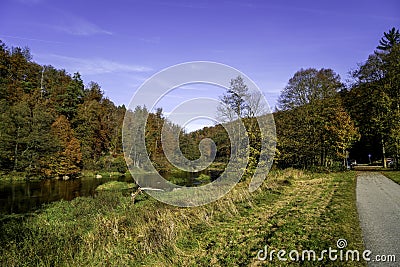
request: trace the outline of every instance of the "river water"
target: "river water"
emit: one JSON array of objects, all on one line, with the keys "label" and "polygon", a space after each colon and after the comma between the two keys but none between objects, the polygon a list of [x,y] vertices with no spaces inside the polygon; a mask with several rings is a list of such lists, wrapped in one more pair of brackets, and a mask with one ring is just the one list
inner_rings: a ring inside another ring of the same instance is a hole
[{"label": "river water", "polygon": [[[50,203],[55,201],[64,200],[68,201],[80,196],[92,196],[96,194],[95,189],[100,185],[110,181],[114,181],[135,182],[131,177],[120,176],[122,177],[108,178],[101,178],[99,179],[86,177],[78,179],[72,179],[67,181],[50,179],[34,181],[14,181],[10,182],[6,181],[0,181],[0,214],[18,214],[31,212],[40,208],[43,204]],[[182,182],[178,183],[179,185],[192,186],[196,186],[201,183],[194,179],[200,174],[184,174]],[[149,175],[140,175],[139,179],[146,179],[148,182],[152,180],[150,176],[155,174],[151,174]],[[158,187],[161,185],[156,185],[146,184],[150,187]]]},{"label": "river water", "polygon": [[49,203],[63,199],[64,200],[71,200],[80,196],[94,196],[96,187],[111,180],[124,181],[129,180],[133,182],[132,178],[126,178],[122,176],[118,178],[100,178],[102,179],[90,178],[72,179],[67,181],[61,180],[52,180],[26,181],[0,182],[0,214],[25,213],[38,209],[42,204]]}]

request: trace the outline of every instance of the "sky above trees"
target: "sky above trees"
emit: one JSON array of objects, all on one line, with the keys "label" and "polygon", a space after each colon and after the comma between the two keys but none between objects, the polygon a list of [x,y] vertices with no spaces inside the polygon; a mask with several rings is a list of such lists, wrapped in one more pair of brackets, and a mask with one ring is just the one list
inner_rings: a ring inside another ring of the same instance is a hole
[{"label": "sky above trees", "polygon": [[[281,91],[295,72],[302,68],[331,68],[345,80],[348,71],[357,67],[357,63],[363,62],[376,47],[384,32],[400,24],[400,3],[396,0],[380,1],[250,1],[177,1],[96,1],[4,0],[0,5],[0,39],[10,46],[29,46],[36,62],[66,69],[69,73],[80,72],[85,83],[92,80],[99,83],[107,96],[117,104],[127,104],[139,85],[152,75],[165,68],[178,63],[197,60],[215,61],[230,65],[248,75],[261,89],[273,108]],[[200,86],[197,90],[175,90],[162,101],[165,112],[170,111],[176,101],[180,102],[198,95],[217,96],[224,92],[211,87]]]}]

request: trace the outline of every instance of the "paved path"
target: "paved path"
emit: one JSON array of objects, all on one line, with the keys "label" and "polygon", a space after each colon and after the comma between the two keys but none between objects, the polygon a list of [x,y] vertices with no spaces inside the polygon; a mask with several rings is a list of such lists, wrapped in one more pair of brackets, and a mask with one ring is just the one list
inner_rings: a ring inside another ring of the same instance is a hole
[{"label": "paved path", "polygon": [[378,172],[360,172],[357,181],[357,206],[366,249],[373,251],[370,259],[375,259],[375,255],[396,255],[396,262],[388,263],[369,262],[369,266],[400,266],[400,186]]}]

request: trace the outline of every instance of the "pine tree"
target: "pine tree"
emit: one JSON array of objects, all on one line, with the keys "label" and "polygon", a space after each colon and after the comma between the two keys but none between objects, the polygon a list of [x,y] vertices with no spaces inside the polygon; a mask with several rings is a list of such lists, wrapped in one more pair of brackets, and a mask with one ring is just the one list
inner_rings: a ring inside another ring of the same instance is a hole
[{"label": "pine tree", "polygon": [[400,43],[400,34],[399,30],[394,27],[388,32],[384,32],[384,35],[379,42],[379,46],[377,46],[377,49],[384,51],[388,51],[392,49],[393,46]]}]

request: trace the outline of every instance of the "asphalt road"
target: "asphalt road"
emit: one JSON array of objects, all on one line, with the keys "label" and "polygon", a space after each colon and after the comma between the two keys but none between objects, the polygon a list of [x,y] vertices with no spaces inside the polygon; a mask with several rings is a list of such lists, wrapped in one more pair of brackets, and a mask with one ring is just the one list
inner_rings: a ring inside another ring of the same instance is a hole
[{"label": "asphalt road", "polygon": [[[357,187],[356,191],[357,197],[357,207],[365,245],[368,250],[372,251],[370,258],[369,266],[400,266],[400,185],[399,185],[377,172],[360,172],[357,181]],[[395,255],[397,262],[376,262],[381,259],[388,255]],[[375,258],[376,255],[385,255],[379,258]]]}]

